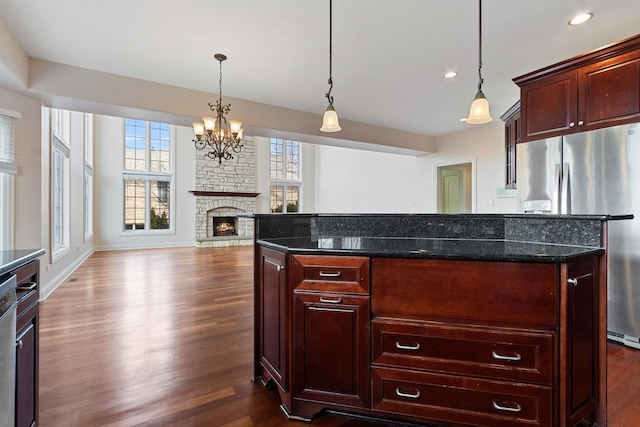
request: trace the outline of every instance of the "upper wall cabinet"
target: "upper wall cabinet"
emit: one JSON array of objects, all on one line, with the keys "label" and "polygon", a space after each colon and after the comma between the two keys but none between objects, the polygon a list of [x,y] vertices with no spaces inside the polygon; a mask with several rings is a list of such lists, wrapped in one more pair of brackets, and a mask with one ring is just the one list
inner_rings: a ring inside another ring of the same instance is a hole
[{"label": "upper wall cabinet", "polygon": [[640,121],[640,35],[622,41],[515,78],[514,82],[521,88],[521,114],[522,142],[596,129]]}]

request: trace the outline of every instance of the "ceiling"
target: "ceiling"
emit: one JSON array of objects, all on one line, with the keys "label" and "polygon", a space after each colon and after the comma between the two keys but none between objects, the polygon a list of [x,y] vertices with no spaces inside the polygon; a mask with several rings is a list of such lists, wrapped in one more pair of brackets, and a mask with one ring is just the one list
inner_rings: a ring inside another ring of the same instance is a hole
[{"label": "ceiling", "polygon": [[[218,93],[218,64],[212,56],[220,52],[229,56],[223,67],[223,95],[319,114],[327,107],[329,63],[329,0],[185,0],[175,1],[139,0],[1,0],[0,17],[29,57],[212,93]],[[478,2],[473,0],[335,0],[333,6],[333,55],[334,105],[340,118],[434,137],[470,128],[458,119],[465,117],[478,85]],[[484,0],[483,5],[483,90],[490,102],[494,121],[518,100],[519,92],[512,78],[639,33],[640,0]],[[583,26],[572,27],[566,24],[576,13],[589,11],[595,17]],[[460,74],[452,80],[443,79],[443,73],[454,70]],[[9,78],[0,71],[0,85]]]}]

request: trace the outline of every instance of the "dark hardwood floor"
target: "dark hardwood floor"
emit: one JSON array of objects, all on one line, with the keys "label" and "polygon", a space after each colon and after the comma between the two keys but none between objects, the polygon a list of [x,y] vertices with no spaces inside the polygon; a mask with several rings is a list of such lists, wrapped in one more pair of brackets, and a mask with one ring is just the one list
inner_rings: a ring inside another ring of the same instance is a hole
[{"label": "dark hardwood floor", "polygon": [[[251,381],[253,349],[253,247],[206,249],[186,248],[104,252],[95,253],[58,289],[41,306],[40,334],[40,427],[103,426],[304,426],[300,422],[287,421],[279,409],[279,398],[276,390]],[[640,426],[640,380],[640,351],[609,343],[608,385],[609,427]],[[312,426],[366,427],[389,425],[332,414],[322,414],[313,421]]]}]

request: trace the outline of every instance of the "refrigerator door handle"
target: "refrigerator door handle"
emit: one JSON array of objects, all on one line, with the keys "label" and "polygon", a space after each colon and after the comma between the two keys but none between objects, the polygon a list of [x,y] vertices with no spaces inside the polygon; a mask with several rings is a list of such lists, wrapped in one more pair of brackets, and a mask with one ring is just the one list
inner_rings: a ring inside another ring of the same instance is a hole
[{"label": "refrigerator door handle", "polygon": [[560,213],[561,205],[561,178],[562,180],[561,171],[561,165],[556,163],[555,167],[553,180],[553,184],[552,188],[553,188],[551,213],[556,214]]},{"label": "refrigerator door handle", "polygon": [[560,213],[565,214],[571,214],[571,196],[570,192],[569,171],[569,166],[568,162],[563,164],[560,189]]}]

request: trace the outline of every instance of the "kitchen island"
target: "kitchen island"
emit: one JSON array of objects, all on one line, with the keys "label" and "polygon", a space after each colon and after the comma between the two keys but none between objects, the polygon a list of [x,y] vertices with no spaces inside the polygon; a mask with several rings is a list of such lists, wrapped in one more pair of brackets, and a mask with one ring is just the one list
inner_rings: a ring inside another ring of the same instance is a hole
[{"label": "kitchen island", "polygon": [[276,383],[284,412],[289,418],[309,421],[322,410],[439,425],[512,426],[574,426],[583,423],[606,425],[606,267],[607,221],[633,218],[629,216],[586,215],[578,216],[536,215],[349,215],[289,214],[285,215],[255,215],[255,378]]}]

